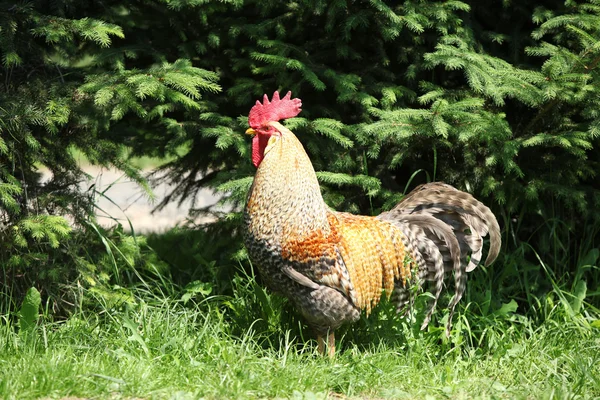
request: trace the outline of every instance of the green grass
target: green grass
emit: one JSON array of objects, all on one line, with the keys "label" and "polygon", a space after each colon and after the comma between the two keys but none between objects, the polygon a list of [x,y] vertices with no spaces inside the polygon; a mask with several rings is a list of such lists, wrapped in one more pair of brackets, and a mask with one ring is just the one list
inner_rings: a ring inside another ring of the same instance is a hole
[{"label": "green grass", "polygon": [[[174,230],[166,233],[134,238],[116,229],[101,238],[107,249],[86,247],[92,264],[81,268],[76,281],[39,279],[34,282],[42,294],[33,289],[24,294],[21,285],[0,296],[0,399],[66,398],[155,399],[237,398],[490,399],[600,399],[600,315],[597,300],[599,250],[582,247],[574,272],[552,272],[540,258],[537,265],[525,262],[520,251],[503,255],[492,268],[480,268],[472,273],[449,339],[444,336],[446,312],[441,306],[426,332],[417,330],[427,308],[427,294],[416,297],[414,323],[400,318],[389,303],[379,305],[370,317],[338,332],[338,355],[333,361],[319,356],[310,332],[299,326],[299,317],[283,299],[269,293],[256,281],[249,264],[235,262],[223,244],[232,245],[230,238],[211,230]],[[57,313],[55,305],[68,302],[74,305]],[[51,303],[50,289],[62,288]],[[45,305],[43,315],[38,322],[37,311]]]},{"label": "green grass", "polygon": [[[255,331],[251,324],[240,335],[234,335],[226,299],[208,299],[196,307],[138,292],[135,304],[113,309],[107,307],[96,311],[79,311],[62,323],[41,322],[32,336],[20,335],[6,315],[0,322],[0,398],[12,399],[80,397],[91,398],[314,398],[392,398],[409,399],[452,398],[524,398],[539,399],[596,398],[600,395],[600,331],[588,324],[593,318],[582,315],[568,317],[560,305],[553,307],[545,321],[534,327],[526,318],[504,320],[486,327],[487,337],[495,340],[461,340],[456,346],[445,343],[435,334],[416,332],[403,323],[402,338],[395,343],[377,340],[377,334],[361,343],[352,342],[350,333],[343,340],[342,349],[333,361],[316,355],[314,340],[304,342],[285,331],[266,335]],[[459,324],[464,334],[469,336],[464,324]]]}]

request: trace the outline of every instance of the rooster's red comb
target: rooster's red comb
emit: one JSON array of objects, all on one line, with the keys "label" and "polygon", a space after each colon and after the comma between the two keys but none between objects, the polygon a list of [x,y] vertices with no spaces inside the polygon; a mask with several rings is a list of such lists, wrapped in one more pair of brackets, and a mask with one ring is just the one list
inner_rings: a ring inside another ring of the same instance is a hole
[{"label": "rooster's red comb", "polygon": [[278,121],[289,118],[295,117],[301,110],[301,100],[297,98],[291,100],[291,90],[286,94],[284,98],[280,99],[279,94],[276,90],[271,101],[269,101],[268,96],[264,95],[262,105],[258,99],[256,103],[251,109],[249,115],[249,124],[251,128],[256,129],[262,127],[265,123],[273,121]]}]

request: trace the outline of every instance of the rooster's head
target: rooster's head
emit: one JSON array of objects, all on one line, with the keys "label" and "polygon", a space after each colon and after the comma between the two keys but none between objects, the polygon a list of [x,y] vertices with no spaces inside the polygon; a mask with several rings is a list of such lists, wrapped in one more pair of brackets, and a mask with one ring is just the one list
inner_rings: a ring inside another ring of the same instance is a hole
[{"label": "rooster's head", "polygon": [[291,100],[291,92],[287,93],[284,98],[280,98],[277,90],[274,94],[270,102],[266,93],[263,98],[263,103],[257,100],[256,104],[251,108],[248,119],[250,127],[245,133],[254,135],[252,146],[252,160],[254,165],[258,168],[270,144],[270,140],[274,137],[276,138],[281,135],[277,127],[271,123],[294,117],[301,111],[301,100],[297,98]]}]

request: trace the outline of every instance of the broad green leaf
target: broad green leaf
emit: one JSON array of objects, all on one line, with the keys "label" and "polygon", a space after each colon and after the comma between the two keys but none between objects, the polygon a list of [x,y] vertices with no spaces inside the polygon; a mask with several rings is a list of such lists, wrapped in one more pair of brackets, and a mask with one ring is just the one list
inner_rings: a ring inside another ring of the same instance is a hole
[{"label": "broad green leaf", "polygon": [[573,294],[574,297],[571,303],[571,306],[574,313],[577,314],[581,312],[582,304],[585,299],[587,290],[587,286],[586,281],[580,280],[575,287]]},{"label": "broad green leaf", "polygon": [[19,313],[19,321],[20,331],[24,333],[31,332],[36,326],[39,315],[39,310],[41,303],[41,296],[39,291],[35,287],[31,287],[27,292],[25,297],[22,303]]},{"label": "broad green leaf", "polygon": [[517,311],[518,305],[514,299],[513,298],[510,302],[506,303],[503,304],[500,309],[496,310],[494,314],[498,315],[499,316],[506,316]]}]

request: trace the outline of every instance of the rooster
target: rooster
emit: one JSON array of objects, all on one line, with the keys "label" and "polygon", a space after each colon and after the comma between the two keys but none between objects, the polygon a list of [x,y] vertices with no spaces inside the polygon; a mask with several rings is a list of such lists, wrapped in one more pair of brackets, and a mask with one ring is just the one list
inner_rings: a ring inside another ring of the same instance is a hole
[{"label": "rooster", "polygon": [[291,99],[291,91],[282,98],[275,92],[270,102],[266,94],[261,104],[258,100],[249,113],[249,128],[246,133],[252,135],[252,161],[257,169],[244,211],[245,243],[251,262],[256,265],[268,288],[289,298],[316,333],[319,353],[335,355],[335,330],[343,324],[357,321],[363,309],[368,315],[384,294],[394,302],[399,312],[405,309],[410,299],[410,287],[431,280],[433,300],[421,328],[428,325],[442,290],[446,272],[454,272],[454,296],[448,306],[450,314],[446,329],[449,334],[453,311],[466,288],[466,273],[477,267],[482,255],[483,236],[490,235],[490,247],[485,264],[489,265],[497,258],[501,243],[499,224],[490,209],[470,195],[446,184],[436,182],[419,186],[391,210],[375,217],[355,215],[330,209],[323,200],[313,166],[301,143],[292,132],[278,121],[297,116],[301,109],[301,99]]}]

